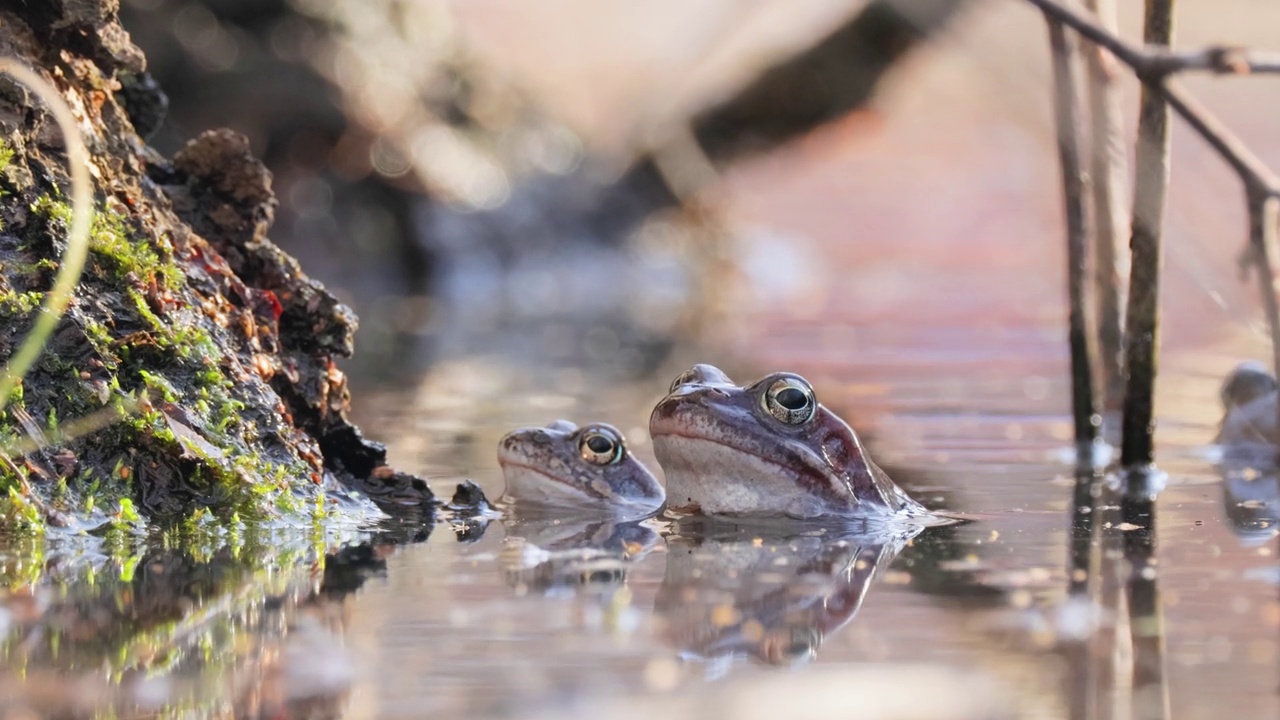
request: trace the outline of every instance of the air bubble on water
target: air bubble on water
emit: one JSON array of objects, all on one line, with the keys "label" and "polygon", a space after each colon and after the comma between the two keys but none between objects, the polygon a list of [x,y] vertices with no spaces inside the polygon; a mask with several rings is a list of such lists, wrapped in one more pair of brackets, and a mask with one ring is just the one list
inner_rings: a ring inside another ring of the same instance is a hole
[{"label": "air bubble on water", "polygon": [[1070,597],[1057,608],[1055,623],[1058,640],[1073,640],[1080,641],[1088,639],[1099,626],[1101,615],[1101,611],[1097,604],[1087,597]]}]

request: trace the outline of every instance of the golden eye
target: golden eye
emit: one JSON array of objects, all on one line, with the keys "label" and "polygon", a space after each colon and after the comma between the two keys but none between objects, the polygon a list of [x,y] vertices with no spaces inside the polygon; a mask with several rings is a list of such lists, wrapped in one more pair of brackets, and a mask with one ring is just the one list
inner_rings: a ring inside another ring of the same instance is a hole
[{"label": "golden eye", "polygon": [[597,465],[608,465],[617,463],[623,458],[624,448],[621,436],[610,428],[599,426],[584,430],[579,440],[579,449],[581,456],[586,462]]},{"label": "golden eye", "polygon": [[816,398],[812,389],[804,379],[793,375],[787,375],[778,378],[769,384],[761,399],[763,409],[780,422],[791,425],[804,424],[814,417],[817,405]]}]

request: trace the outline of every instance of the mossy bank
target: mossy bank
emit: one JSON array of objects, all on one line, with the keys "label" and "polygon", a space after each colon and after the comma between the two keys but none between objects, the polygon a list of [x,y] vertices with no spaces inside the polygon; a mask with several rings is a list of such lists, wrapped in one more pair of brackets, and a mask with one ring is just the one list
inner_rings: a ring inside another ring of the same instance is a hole
[{"label": "mossy bank", "polygon": [[[228,131],[210,131],[197,137],[171,159],[160,156],[137,134],[129,113],[150,119],[163,99],[122,93],[145,73],[145,61],[116,21],[113,2],[36,3],[0,11],[0,52],[25,62],[55,85],[75,113],[90,153],[96,207],[88,264],[73,301],[34,369],[22,380],[0,418],[0,528],[38,532],[51,525],[90,528],[111,524],[171,523],[198,512],[226,520],[257,520],[331,512],[337,496],[359,489],[387,509],[408,509],[428,518],[435,501],[423,480],[389,469],[382,446],[365,440],[345,418],[350,394],[336,359],[352,354],[356,317],[267,238],[276,206],[269,173],[253,156],[244,138]],[[65,251],[70,215],[64,142],[49,114],[21,84],[0,78],[0,359],[12,356],[30,328]]]}]

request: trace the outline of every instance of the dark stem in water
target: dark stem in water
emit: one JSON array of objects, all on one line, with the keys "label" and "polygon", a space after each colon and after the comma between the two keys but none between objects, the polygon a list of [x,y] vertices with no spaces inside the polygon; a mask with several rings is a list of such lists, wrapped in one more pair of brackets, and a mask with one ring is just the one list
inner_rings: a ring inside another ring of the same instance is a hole
[{"label": "dark stem in water", "polygon": [[[1096,584],[1092,571],[1096,521],[1095,490],[1100,488],[1100,477],[1094,469],[1082,463],[1077,465],[1070,517],[1070,542],[1068,560],[1068,595],[1071,601],[1079,603],[1091,603],[1091,580]],[[1092,660],[1092,648],[1093,632],[1081,637],[1072,637],[1064,643],[1063,652],[1067,662],[1067,689],[1068,717],[1072,720],[1087,720],[1097,692],[1095,664]]]},{"label": "dark stem in water", "polygon": [[1095,495],[1100,485],[1101,478],[1094,468],[1081,464],[1076,470],[1074,487],[1071,505],[1072,511],[1070,521],[1071,541],[1068,560],[1068,570],[1069,574],[1068,591],[1069,595],[1088,595],[1096,521]]},{"label": "dark stem in water", "polygon": [[[1131,238],[1132,266],[1126,317],[1125,352],[1126,385],[1124,407],[1121,462],[1127,468],[1149,465],[1154,461],[1154,387],[1157,370],[1159,277],[1161,262],[1161,236],[1170,164],[1169,110],[1162,93],[1145,84],[1141,96],[1135,166],[1135,187]],[[1173,25],[1173,0],[1147,0],[1143,39],[1150,45],[1170,45]]]},{"label": "dark stem in water", "polygon": [[1129,607],[1130,629],[1133,652],[1133,672],[1132,717],[1139,720],[1165,720],[1171,716],[1165,665],[1165,643],[1163,619],[1158,586],[1158,564],[1156,560],[1156,534],[1154,500],[1150,497],[1141,499],[1125,497],[1125,516],[1144,517],[1143,527],[1127,531],[1125,537],[1125,554],[1129,567]]},{"label": "dark stem in water", "polygon": [[1067,234],[1069,317],[1069,338],[1072,384],[1072,406],[1078,465],[1090,462],[1098,427],[1093,394],[1091,346],[1088,327],[1086,280],[1088,259],[1084,177],[1080,154],[1079,129],[1078,85],[1074,50],[1067,37],[1065,28],[1060,22],[1047,17],[1053,65],[1055,118],[1062,178]]}]

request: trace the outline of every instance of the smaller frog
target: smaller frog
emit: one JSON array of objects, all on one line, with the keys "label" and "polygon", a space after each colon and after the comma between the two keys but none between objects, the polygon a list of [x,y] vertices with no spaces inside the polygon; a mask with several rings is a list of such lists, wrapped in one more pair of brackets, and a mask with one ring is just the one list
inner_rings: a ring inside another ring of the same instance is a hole
[{"label": "smaller frog", "polygon": [[739,517],[783,517],[805,520],[828,518],[874,520],[895,518],[930,523],[941,521],[904,493],[871,459],[851,427],[820,403],[807,380],[793,373],[775,373],[745,387],[734,384],[725,373],[711,365],[698,364],[675,379],[666,398],[659,402],[651,415],[650,428],[655,454],[665,473],[670,499],[667,510],[679,514]]},{"label": "smaller frog", "polygon": [[596,423],[580,427],[560,419],[544,428],[524,428],[509,433],[499,442],[497,455],[506,484],[503,500],[523,509],[604,511],[613,516],[640,517],[657,512],[665,500],[665,492],[652,473],[629,452],[622,433],[610,424]]}]

